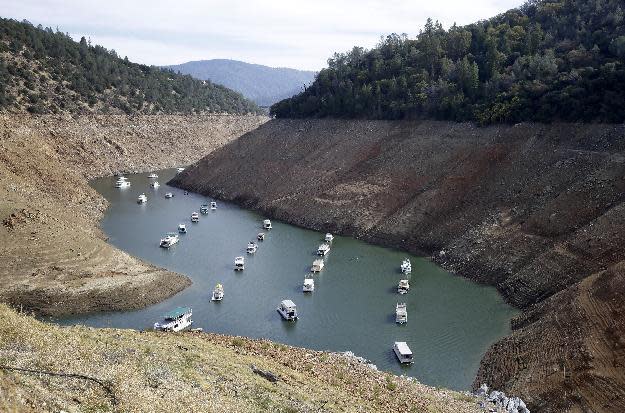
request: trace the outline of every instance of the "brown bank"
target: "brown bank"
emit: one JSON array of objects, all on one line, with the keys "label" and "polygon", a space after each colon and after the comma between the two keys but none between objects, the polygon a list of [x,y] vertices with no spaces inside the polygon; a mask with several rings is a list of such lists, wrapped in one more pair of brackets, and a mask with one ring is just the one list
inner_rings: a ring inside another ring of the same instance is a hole
[{"label": "brown bank", "polygon": [[142,307],[159,301],[176,293],[191,283],[187,277],[156,268],[110,246],[98,228],[99,220],[107,202],[88,186],[87,179],[120,171],[140,171],[188,164],[266,121],[265,117],[216,115],[194,116],[47,116],[5,115],[0,117],[0,238],[0,300],[41,314],[52,315],[107,310],[119,310]]},{"label": "brown bank", "polygon": [[484,382],[525,399],[535,409],[542,411],[625,411],[625,262],[625,126],[619,125],[524,124],[478,128],[471,125],[440,122],[341,121],[329,120],[274,120],[215,151],[174,179],[177,186],[242,204],[299,226],[352,235],[372,242],[429,254],[445,267],[477,281],[497,286],[509,301],[525,311],[513,323],[514,333],[494,345],[484,358],[475,385]]}]

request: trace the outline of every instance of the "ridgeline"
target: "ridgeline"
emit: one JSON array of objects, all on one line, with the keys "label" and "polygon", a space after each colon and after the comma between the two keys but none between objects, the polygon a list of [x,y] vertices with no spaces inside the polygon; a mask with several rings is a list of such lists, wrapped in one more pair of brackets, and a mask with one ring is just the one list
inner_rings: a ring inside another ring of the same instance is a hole
[{"label": "ridgeline", "polygon": [[115,52],[98,45],[93,45],[83,37],[78,43],[67,34],[40,26],[36,27],[29,23],[0,18],[0,111],[11,112],[29,112],[35,114],[64,113],[134,114],[185,113],[228,113],[233,114],[262,113],[257,105],[235,92],[223,86],[195,79],[190,76],[177,74],[170,70],[130,62],[127,58],[120,58]]},{"label": "ridgeline", "polygon": [[530,0],[518,9],[513,9],[495,17],[462,27],[454,25],[446,31],[440,23],[429,20],[415,40],[395,34],[388,36],[372,51],[354,47],[349,53],[335,54],[328,62],[329,67],[321,71],[313,84],[300,94],[272,105],[271,113],[280,118],[301,118],[318,117],[388,119],[433,119],[476,122],[480,124],[513,123],[524,121],[551,122],[556,120],[574,122],[622,122],[625,118],[625,102],[622,98],[625,88],[625,8],[620,0]]}]

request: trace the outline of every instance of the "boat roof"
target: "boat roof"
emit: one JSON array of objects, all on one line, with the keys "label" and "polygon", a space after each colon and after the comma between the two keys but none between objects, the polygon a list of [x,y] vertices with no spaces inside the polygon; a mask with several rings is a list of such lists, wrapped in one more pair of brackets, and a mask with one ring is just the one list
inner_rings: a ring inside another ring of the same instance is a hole
[{"label": "boat roof", "polygon": [[286,299],[288,300],[283,300],[281,303],[282,306],[287,307],[296,307],[292,300],[290,300]]},{"label": "boat roof", "polygon": [[201,207],[208,207],[208,204],[202,204]]},{"label": "boat roof", "polygon": [[185,314],[190,313],[192,312],[191,308],[187,307],[178,307],[173,310],[170,311],[164,315],[165,320],[166,319],[175,319],[180,317]]},{"label": "boat roof", "polygon": [[314,284],[314,279],[312,278],[305,278],[304,283],[305,284]]},{"label": "boat roof", "polygon": [[270,220],[269,219],[265,219],[264,222],[270,222]]},{"label": "boat roof", "polygon": [[412,355],[412,353],[406,342],[395,342],[395,346],[399,352],[403,355]]}]

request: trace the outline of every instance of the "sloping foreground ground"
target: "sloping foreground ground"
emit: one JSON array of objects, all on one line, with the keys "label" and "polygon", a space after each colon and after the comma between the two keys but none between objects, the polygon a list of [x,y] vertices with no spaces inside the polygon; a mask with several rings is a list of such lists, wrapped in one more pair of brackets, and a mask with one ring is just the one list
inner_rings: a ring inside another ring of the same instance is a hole
[{"label": "sloping foreground ground", "polygon": [[206,412],[473,412],[479,411],[474,398],[460,393],[437,390],[406,379],[372,370],[354,359],[341,355],[290,347],[261,340],[252,340],[200,333],[175,334],[77,327],[64,328],[40,322],[0,305],[0,393],[0,412],[41,411]]},{"label": "sloping foreground ground", "polygon": [[429,254],[446,268],[480,282],[495,285],[509,301],[525,311],[513,324],[514,334],[495,345],[485,357],[476,385],[483,381],[517,395],[543,411],[580,410],[625,412],[624,360],[625,314],[618,297],[622,292],[625,251],[625,125],[524,124],[478,128],[471,125],[442,122],[307,120],[273,120],[205,157],[172,181],[180,187],[230,200],[288,222],[310,228],[351,235],[376,243]]},{"label": "sloping foreground ground", "polygon": [[264,117],[208,116],[123,116],[73,117],[7,115],[0,117],[0,279],[0,300],[42,314],[58,314],[143,307],[172,295],[190,284],[186,277],[156,268],[108,245],[97,226],[107,202],[89,187],[86,179],[119,171],[132,171],[175,166],[191,162],[265,121]]}]

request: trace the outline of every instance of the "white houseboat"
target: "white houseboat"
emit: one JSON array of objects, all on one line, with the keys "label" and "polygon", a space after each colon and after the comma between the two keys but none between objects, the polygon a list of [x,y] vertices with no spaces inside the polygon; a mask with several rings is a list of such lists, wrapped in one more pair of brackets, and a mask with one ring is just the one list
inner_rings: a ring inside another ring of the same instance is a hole
[{"label": "white houseboat", "polygon": [[215,210],[217,209],[217,203],[214,201],[213,200],[210,204],[210,209],[214,211]]},{"label": "white houseboat", "polygon": [[158,178],[158,175],[155,173],[150,173],[148,176],[149,179],[154,179]]},{"label": "white houseboat", "polygon": [[204,214],[208,214],[209,210],[209,208],[208,204],[202,204],[200,208],[200,213]]},{"label": "white houseboat", "polygon": [[159,187],[160,185],[158,181],[154,181],[156,182],[152,182],[150,185],[151,187],[155,189]]},{"label": "white houseboat", "polygon": [[267,230],[268,230],[272,229],[272,225],[270,220],[269,219],[265,219],[263,222],[263,228]]},{"label": "white houseboat", "polygon": [[411,351],[406,342],[395,342],[393,348],[394,351],[399,361],[403,364],[409,364],[413,363],[413,355]]},{"label": "white houseboat", "polygon": [[331,233],[326,233],[325,238],[324,237],[325,242],[327,242],[331,243],[333,241],[334,237]]},{"label": "white houseboat", "polygon": [[397,291],[399,294],[406,294],[409,290],[410,289],[409,280],[405,279],[401,279],[398,284]]},{"label": "white houseboat", "polygon": [[191,315],[192,317],[192,312],[191,308],[185,307],[178,307],[163,316],[163,321],[154,323],[154,329],[160,331],[177,332],[191,326],[192,322]]},{"label": "white houseboat", "polygon": [[193,212],[191,215],[191,222],[197,223],[198,221],[199,223],[199,214],[197,212]]},{"label": "white houseboat", "polygon": [[177,173],[179,173],[185,170],[185,168],[183,167],[179,167],[177,168],[176,169]]},{"label": "white houseboat", "polygon": [[181,233],[187,233],[187,229],[185,224],[184,223],[180,223],[182,224],[179,224],[178,228],[178,232]]},{"label": "white houseboat", "polygon": [[312,278],[305,278],[302,289],[304,293],[305,292],[313,292],[315,287],[314,284],[314,279]]},{"label": "white houseboat", "polygon": [[236,271],[240,271],[244,270],[244,257],[240,256],[239,256],[235,258],[234,265],[234,270]]},{"label": "white houseboat", "polygon": [[325,256],[330,250],[330,245],[325,243],[319,246],[317,251],[317,255],[321,256]]},{"label": "white houseboat", "polygon": [[258,245],[252,241],[250,241],[247,246],[246,251],[249,254],[253,254],[257,251]]},{"label": "white houseboat", "polygon": [[130,181],[128,181],[126,177],[120,176],[116,181],[114,186],[117,188],[123,188],[130,187],[131,185]]},{"label": "white houseboat", "polygon": [[170,199],[174,197],[173,193],[169,192],[168,191],[165,195],[165,198]]},{"label": "white houseboat", "polygon": [[143,193],[137,197],[137,203],[142,204],[147,202],[147,196]]},{"label": "white houseboat", "polygon": [[163,248],[169,248],[173,245],[174,245],[179,242],[179,237],[177,234],[173,233],[167,233],[165,237],[160,240],[160,242],[159,246]]},{"label": "white houseboat", "polygon": [[222,285],[218,283],[213,291],[211,300],[214,301],[220,301],[223,299],[224,295],[224,290]]},{"label": "white houseboat", "polygon": [[284,319],[288,321],[295,321],[298,317],[297,313],[296,306],[291,300],[283,300],[277,310]]},{"label": "white houseboat", "polygon": [[324,266],[324,261],[321,259],[316,259],[318,260],[314,260],[311,268],[311,272],[315,273],[320,272],[323,270]]},{"label": "white houseboat", "polygon": [[403,324],[407,322],[407,312],[406,303],[397,303],[396,306],[396,320],[395,318],[396,323]]},{"label": "white houseboat", "polygon": [[402,262],[401,266],[400,267],[402,273],[406,274],[410,274],[411,272],[411,263],[409,259],[407,258],[405,258]]}]

